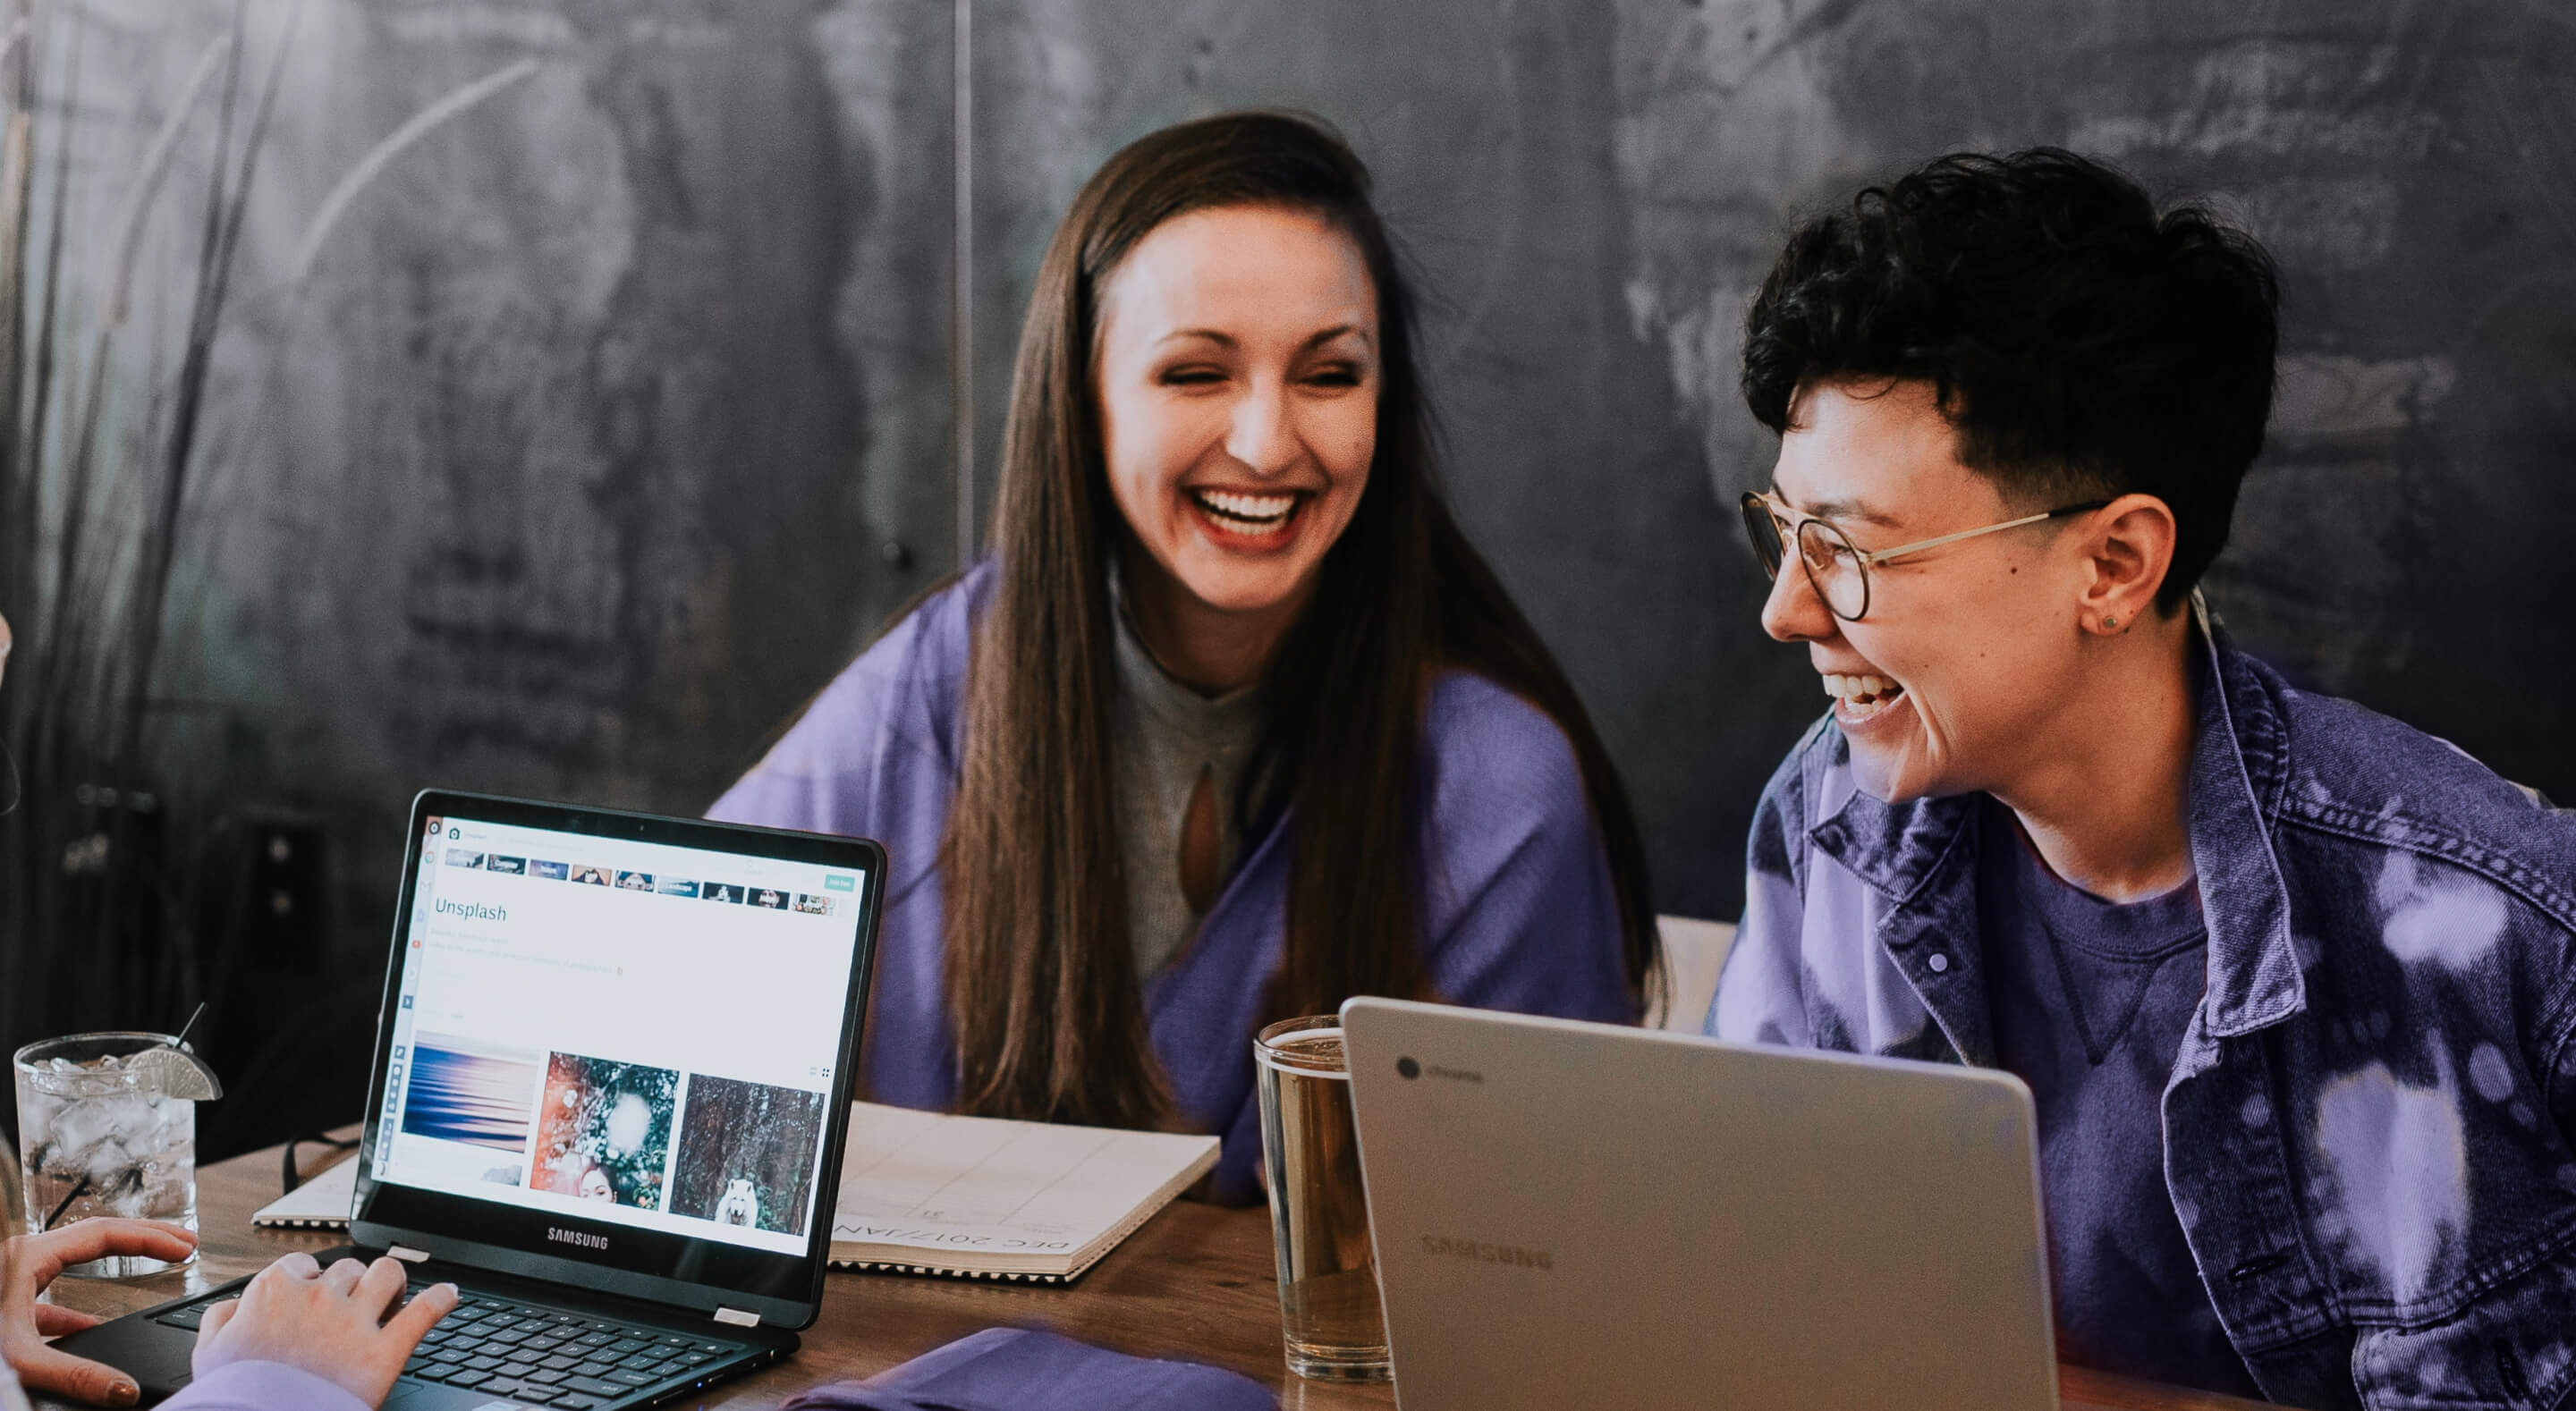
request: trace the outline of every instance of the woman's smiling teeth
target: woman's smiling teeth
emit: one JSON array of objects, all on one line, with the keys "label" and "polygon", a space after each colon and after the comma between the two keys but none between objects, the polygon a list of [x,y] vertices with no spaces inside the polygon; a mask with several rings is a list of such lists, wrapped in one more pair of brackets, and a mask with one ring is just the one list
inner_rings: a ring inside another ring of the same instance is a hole
[{"label": "woman's smiling teeth", "polygon": [[1301,496],[1296,492],[1268,493],[1246,493],[1194,488],[1189,493],[1194,503],[1205,512],[1221,520],[1255,529],[1275,528],[1283,524],[1296,507]]},{"label": "woman's smiling teeth", "polygon": [[1889,678],[1871,674],[1826,674],[1821,677],[1827,693],[1837,699],[1839,712],[1850,720],[1864,719],[1886,708],[1902,694],[1903,687]]}]

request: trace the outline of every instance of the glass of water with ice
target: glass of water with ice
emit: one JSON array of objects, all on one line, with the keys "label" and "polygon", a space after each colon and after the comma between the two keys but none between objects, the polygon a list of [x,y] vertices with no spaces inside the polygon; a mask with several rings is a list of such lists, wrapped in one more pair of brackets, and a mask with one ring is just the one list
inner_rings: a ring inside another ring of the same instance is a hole
[{"label": "glass of water with ice", "polygon": [[[175,1094],[168,1064],[128,1064],[135,1055],[175,1045],[172,1036],[135,1031],[76,1035],[27,1045],[14,1056],[27,1223],[30,1230],[54,1228],[91,1216],[125,1216],[175,1222],[193,1231],[197,1228],[193,1100]],[[167,1261],[138,1256],[113,1256],[65,1270],[73,1276],[111,1278],[138,1277],[174,1267]]]}]

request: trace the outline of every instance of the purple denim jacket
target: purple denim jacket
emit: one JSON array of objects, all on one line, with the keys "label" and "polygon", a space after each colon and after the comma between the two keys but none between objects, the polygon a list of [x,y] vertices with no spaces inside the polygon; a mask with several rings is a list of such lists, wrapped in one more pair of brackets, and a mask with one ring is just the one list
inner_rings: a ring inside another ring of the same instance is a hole
[{"label": "purple denim jacket", "polygon": [[[874,1101],[941,1110],[955,1101],[955,1055],[942,997],[942,881],[935,863],[958,778],[971,623],[998,577],[989,560],[927,600],[835,678],[777,745],[709,811],[715,818],[875,838],[887,848],[890,865],[873,995],[862,1047],[863,1088]],[[1546,714],[1482,677],[1452,672],[1434,683],[1425,711],[1421,768],[1423,957],[1438,996],[1464,1005],[1615,1022],[1634,1022],[1622,972],[1619,919],[1603,847],[1570,743]],[[1213,1194],[1232,1203],[1256,1199],[1260,1135],[1250,1045],[1282,953],[1287,882],[1295,844],[1293,820],[1282,818],[1246,841],[1242,860],[1192,940],[1145,988],[1151,1038],[1186,1123],[1223,1139]]]},{"label": "purple denim jacket", "polygon": [[[2162,1103],[2167,1189],[2215,1311],[2247,1368],[2270,1400],[2314,1407],[2537,1411],[2576,1407],[2576,812],[2553,811],[2446,743],[2349,703],[2297,690],[2214,631],[2205,635],[2187,826],[2208,935],[2206,992],[2177,1053]],[[1975,795],[1884,804],[1857,789],[1844,737],[1828,716],[1782,764],[1759,802],[1750,841],[1747,908],[1707,1028],[1726,1039],[1989,1065],[1997,1061],[1979,918]]]}]

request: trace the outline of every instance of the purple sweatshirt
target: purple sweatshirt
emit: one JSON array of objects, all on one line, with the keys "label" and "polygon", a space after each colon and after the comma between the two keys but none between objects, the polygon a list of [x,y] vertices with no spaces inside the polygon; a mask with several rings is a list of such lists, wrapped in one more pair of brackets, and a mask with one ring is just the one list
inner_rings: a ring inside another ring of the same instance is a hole
[{"label": "purple sweatshirt", "polygon": [[[943,884],[935,863],[959,775],[971,617],[989,597],[998,573],[987,561],[908,615],[837,678],[762,761],[709,810],[713,818],[876,838],[891,861],[873,995],[862,1050],[863,1088],[874,1101],[943,1110],[955,1102],[955,1058],[942,995]],[[1620,926],[1605,854],[1570,743],[1549,716],[1483,677],[1451,672],[1435,682],[1426,708],[1421,753],[1423,958],[1438,996],[1463,1005],[1617,1022],[1633,1022],[1622,973]],[[1294,820],[1284,818],[1245,842],[1242,861],[1191,940],[1145,988],[1151,1039],[1187,1124],[1223,1138],[1214,1192],[1220,1201],[1254,1201],[1260,1137],[1250,1049],[1269,982],[1281,964]]]},{"label": "purple sweatshirt", "polygon": [[300,1369],[276,1362],[246,1361],[227,1364],[201,1376],[161,1405],[162,1411],[367,1411],[366,1403],[342,1387]]}]

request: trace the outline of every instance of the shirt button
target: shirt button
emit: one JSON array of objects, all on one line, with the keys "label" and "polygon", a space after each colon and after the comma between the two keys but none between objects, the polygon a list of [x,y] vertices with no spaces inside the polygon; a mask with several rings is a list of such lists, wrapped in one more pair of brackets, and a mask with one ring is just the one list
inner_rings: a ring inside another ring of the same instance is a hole
[{"label": "shirt button", "polygon": [[1945,954],[1936,952],[1928,956],[1927,963],[1930,969],[1935,973],[1945,973],[1949,966],[1949,959]]}]

